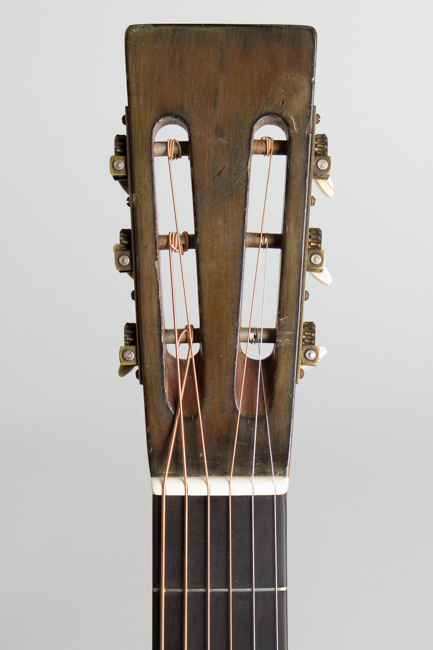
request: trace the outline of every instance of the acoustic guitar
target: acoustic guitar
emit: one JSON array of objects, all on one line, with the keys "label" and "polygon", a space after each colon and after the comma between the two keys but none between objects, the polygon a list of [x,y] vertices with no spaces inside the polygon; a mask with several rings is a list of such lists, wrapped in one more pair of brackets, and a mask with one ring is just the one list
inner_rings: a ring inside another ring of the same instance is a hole
[{"label": "acoustic guitar", "polygon": [[[120,375],[134,368],[144,391],[147,442],[153,495],[153,650],[284,650],[287,646],[286,499],[290,464],[295,388],[307,368],[315,366],[326,351],[315,343],[315,323],[303,321],[306,271],[328,285],[331,279],[326,269],[321,230],[308,227],[313,178],[329,197],[333,194],[327,136],[314,134],[318,119],[313,102],[317,32],[307,26],[135,25],[126,30],[126,62],[128,101],[124,119],[126,134],[115,137],[115,152],[110,161],[111,175],[128,192],[132,228],[122,230],[115,251],[116,269],[133,277],[136,323],[126,323],[120,355]],[[267,211],[274,158],[285,163],[284,204],[279,232],[266,226],[277,221]],[[260,155],[266,166],[257,230],[249,228],[248,206],[252,161]],[[189,226],[180,205],[177,175],[182,163],[189,164],[194,220]],[[168,216],[157,210],[156,168],[163,162],[170,179]],[[185,139],[158,139],[158,130],[172,124],[184,128]],[[255,136],[264,125],[278,126],[283,137]],[[274,312],[266,306],[267,294],[274,287],[278,299]],[[280,256],[277,268],[269,263],[273,254]],[[172,224],[166,231],[159,229],[164,222]]]}]

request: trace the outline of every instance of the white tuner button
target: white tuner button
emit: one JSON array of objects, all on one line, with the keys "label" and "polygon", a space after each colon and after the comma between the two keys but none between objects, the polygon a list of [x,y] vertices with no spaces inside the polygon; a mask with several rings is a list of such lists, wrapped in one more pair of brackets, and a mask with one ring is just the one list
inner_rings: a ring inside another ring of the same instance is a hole
[{"label": "white tuner button", "polygon": [[330,177],[328,179],[324,179],[316,178],[314,179],[318,186],[321,191],[327,196],[331,198],[334,196],[334,186],[332,181]]},{"label": "white tuner button", "polygon": [[316,279],[320,282],[324,284],[329,285],[332,283],[332,277],[328,270],[327,271],[326,267],[320,272],[309,271],[310,275]]}]

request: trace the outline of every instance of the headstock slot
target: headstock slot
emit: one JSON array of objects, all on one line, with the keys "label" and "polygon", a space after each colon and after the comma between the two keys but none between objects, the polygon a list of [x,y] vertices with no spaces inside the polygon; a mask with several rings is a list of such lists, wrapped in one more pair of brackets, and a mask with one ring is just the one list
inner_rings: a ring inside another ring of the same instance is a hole
[{"label": "headstock slot", "polygon": [[[278,308],[280,268],[281,262],[282,226],[289,147],[286,130],[273,115],[268,118],[262,118],[258,126],[254,131],[252,152],[259,150],[258,143],[265,144],[262,138],[266,136],[273,137],[272,147],[280,153],[272,156],[269,189],[264,224],[264,243],[259,253],[260,231],[263,214],[264,200],[269,162],[268,156],[255,154],[251,156],[246,231],[245,254],[243,276],[241,317],[241,327],[248,328],[253,290],[253,280],[256,268],[257,257],[259,256],[258,280],[256,285],[252,325],[260,331],[263,297],[265,301],[264,308],[264,328],[275,328]],[[241,341],[241,351],[251,359],[259,359],[260,333],[251,345]],[[261,347],[261,359],[268,357],[274,352],[274,343],[264,342]],[[254,232],[256,236],[255,247],[251,246]],[[265,294],[263,295],[264,283],[266,283]]]},{"label": "headstock slot", "polygon": [[[186,359],[188,354],[187,338],[182,332],[188,321],[198,331],[200,325],[198,299],[196,255],[195,247],[189,248],[189,238],[195,239],[195,233],[191,181],[191,170],[189,158],[184,152],[189,149],[188,132],[186,127],[176,118],[165,117],[156,124],[153,133],[153,164],[155,207],[155,221],[159,252],[158,263],[163,351],[165,374],[165,385],[167,401],[174,411],[178,402],[178,389],[173,307],[175,308],[176,323],[180,329],[178,335],[181,342],[179,346],[180,369],[182,377],[187,367]],[[183,409],[185,416],[197,413],[197,401],[194,389],[193,367],[189,367],[185,389]],[[170,268],[170,233],[177,233],[177,226],[181,234],[182,261],[179,254],[173,252],[171,256],[172,268]],[[169,171],[167,152],[167,144],[169,140],[173,140],[174,152],[178,157],[171,161],[171,177]],[[155,137],[166,139],[165,157],[155,156],[155,148],[159,152],[163,147],[155,147]],[[197,372],[200,377],[202,364],[198,357],[199,343],[194,343],[193,350],[198,365]],[[167,338],[165,334],[167,330],[173,332],[173,336]]]}]

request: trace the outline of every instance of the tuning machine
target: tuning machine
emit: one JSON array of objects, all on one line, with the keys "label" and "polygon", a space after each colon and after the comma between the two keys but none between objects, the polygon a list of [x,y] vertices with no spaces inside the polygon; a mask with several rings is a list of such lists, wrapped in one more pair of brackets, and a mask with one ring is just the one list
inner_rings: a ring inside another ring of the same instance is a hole
[{"label": "tuning machine", "polygon": [[120,272],[128,272],[128,274],[132,275],[133,268],[132,263],[132,238],[131,229],[121,229],[119,236],[119,243],[116,243],[113,248],[115,258],[114,259],[116,269]]},{"label": "tuning machine", "polygon": [[125,191],[129,193],[128,182],[127,157],[127,152],[126,135],[116,135],[114,142],[114,155],[110,157],[110,165],[109,163],[110,172],[114,180],[118,181]]},{"label": "tuning machine", "polygon": [[321,282],[328,285],[332,283],[332,278],[325,266],[325,252],[322,248],[322,232],[320,228],[310,228],[309,231],[308,252],[307,261],[307,271],[314,277]]},{"label": "tuning machine", "polygon": [[328,137],[324,134],[316,134],[315,137],[314,158],[313,165],[313,177],[321,191],[328,197],[334,197],[334,187],[330,176],[332,165],[332,160],[328,153]]},{"label": "tuning machine", "polygon": [[122,377],[129,373],[137,363],[137,342],[136,323],[126,323],[124,327],[124,345],[120,347],[119,352],[120,368],[119,366],[118,374]]},{"label": "tuning machine", "polygon": [[326,355],[327,351],[325,347],[315,345],[315,338],[316,330],[315,323],[311,321],[303,323],[302,338],[302,344],[300,362],[300,370],[303,371],[308,368],[317,365],[322,358]]}]

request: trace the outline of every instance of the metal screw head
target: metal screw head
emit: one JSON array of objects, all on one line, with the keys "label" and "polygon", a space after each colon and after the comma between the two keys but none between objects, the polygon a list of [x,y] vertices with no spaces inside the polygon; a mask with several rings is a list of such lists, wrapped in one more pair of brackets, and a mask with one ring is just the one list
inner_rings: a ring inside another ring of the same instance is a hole
[{"label": "metal screw head", "polygon": [[322,261],[322,257],[321,255],[316,253],[316,254],[311,255],[310,260],[314,265],[320,265]]},{"label": "metal screw head", "polygon": [[321,118],[320,114],[316,113],[315,120],[316,120],[316,124],[319,124],[321,119]]},{"label": "metal screw head", "polygon": [[305,353],[305,357],[310,361],[314,361],[316,359],[317,355],[316,351],[312,349],[308,349]]},{"label": "metal screw head", "polygon": [[308,290],[305,290],[304,296],[304,300],[307,301],[309,298],[309,294]]},{"label": "metal screw head", "polygon": [[118,261],[121,266],[127,266],[130,264],[130,260],[129,256],[124,254],[119,256]]},{"label": "metal screw head", "polygon": [[311,196],[310,203],[311,207],[313,207],[316,203],[316,198],[313,196]]},{"label": "metal screw head", "polygon": [[135,356],[133,350],[127,349],[123,351],[122,356],[124,360],[129,362],[133,360]]},{"label": "metal screw head", "polygon": [[325,159],[322,158],[317,161],[317,166],[321,171],[325,171],[329,166],[329,162]]},{"label": "metal screw head", "polygon": [[124,169],[125,165],[124,161],[120,159],[118,159],[113,162],[113,166],[116,171],[121,171]]}]

